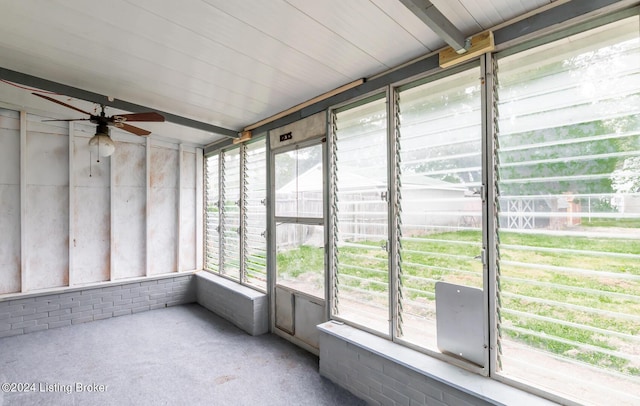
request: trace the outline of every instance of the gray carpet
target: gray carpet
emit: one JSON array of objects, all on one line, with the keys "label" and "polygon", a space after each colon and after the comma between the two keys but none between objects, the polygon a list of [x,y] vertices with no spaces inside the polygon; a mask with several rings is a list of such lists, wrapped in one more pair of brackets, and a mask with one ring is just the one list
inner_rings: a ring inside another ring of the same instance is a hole
[{"label": "gray carpet", "polygon": [[363,401],[318,375],[318,358],[274,335],[250,336],[198,305],[186,305],[12,337],[0,339],[0,383],[28,384],[35,392],[0,392],[0,406],[19,405],[321,405],[364,405]]}]

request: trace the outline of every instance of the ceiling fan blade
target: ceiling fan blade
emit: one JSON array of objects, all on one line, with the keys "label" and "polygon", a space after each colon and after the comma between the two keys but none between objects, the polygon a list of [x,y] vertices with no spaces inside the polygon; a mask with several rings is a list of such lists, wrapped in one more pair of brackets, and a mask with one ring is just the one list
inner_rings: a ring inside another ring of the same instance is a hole
[{"label": "ceiling fan blade", "polygon": [[34,95],[45,99],[50,101],[61,105],[72,109],[77,111],[91,116],[92,114],[68,104],[45,95],[40,94],[36,93],[31,93]]},{"label": "ceiling fan blade", "polygon": [[119,122],[121,123],[115,123],[114,126],[121,129],[129,132],[139,136],[145,136],[151,134],[151,132],[138,127],[123,123]]},{"label": "ceiling fan blade", "polygon": [[43,122],[63,122],[80,121],[90,121],[90,119],[49,119],[47,120],[40,120]]},{"label": "ceiling fan blade", "polygon": [[125,119],[119,121],[126,121],[149,122],[164,122],[165,118],[161,115],[157,113],[153,112],[146,112],[142,113],[122,114],[113,115],[113,117],[116,122],[121,118]]}]

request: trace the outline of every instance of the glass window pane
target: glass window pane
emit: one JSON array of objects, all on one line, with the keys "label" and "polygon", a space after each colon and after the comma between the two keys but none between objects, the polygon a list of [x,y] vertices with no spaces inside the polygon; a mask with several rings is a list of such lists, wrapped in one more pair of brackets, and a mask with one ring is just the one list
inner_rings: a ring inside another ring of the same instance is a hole
[{"label": "glass window pane", "polygon": [[223,204],[221,226],[222,250],[222,262],[221,273],[236,280],[240,280],[240,195],[241,191],[240,186],[240,149],[236,148],[222,153],[223,161],[222,178],[222,200]]},{"label": "glass window pane", "polygon": [[333,236],[337,253],[337,260],[335,264],[335,293],[334,314],[341,318],[367,327],[385,334],[389,334],[389,281],[387,243],[388,238],[387,165],[387,127],[386,100],[383,98],[351,109],[336,113],[334,135],[335,152],[333,174],[335,197],[333,213],[335,228]]},{"label": "glass window pane", "polygon": [[206,233],[205,265],[206,269],[219,273],[220,248],[219,229],[220,211],[219,206],[220,202],[219,195],[219,155],[215,154],[207,157],[205,162],[206,168],[206,226],[205,235]]},{"label": "glass window pane", "polygon": [[275,155],[275,188],[276,192],[275,213],[276,217],[300,217],[323,218],[323,177],[322,154],[322,146],[321,144],[282,153]]},{"label": "glass window pane", "polygon": [[245,227],[244,231],[245,255],[245,274],[247,283],[266,291],[266,173],[266,140],[262,140],[246,145],[245,190]]},{"label": "glass window pane", "polygon": [[479,288],[483,288],[482,242],[482,145],[480,75],[479,67],[403,91],[399,93],[400,201],[400,215],[401,233],[400,240],[401,334],[402,338],[417,345],[437,351],[436,334],[435,283],[441,281]]},{"label": "glass window pane", "polygon": [[284,223],[276,223],[276,243],[277,255],[276,259],[277,277],[277,284],[321,298],[325,297],[324,284],[324,226]]},{"label": "glass window pane", "polygon": [[500,252],[499,281],[500,373],[587,404],[640,404],[640,214],[640,59],[639,22],[637,16],[498,60],[499,126],[498,144]]}]

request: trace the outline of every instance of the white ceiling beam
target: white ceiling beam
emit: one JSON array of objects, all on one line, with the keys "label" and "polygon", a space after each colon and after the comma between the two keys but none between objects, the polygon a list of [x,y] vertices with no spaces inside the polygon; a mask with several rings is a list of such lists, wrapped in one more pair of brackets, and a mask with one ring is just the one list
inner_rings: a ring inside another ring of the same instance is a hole
[{"label": "white ceiling beam", "polygon": [[404,5],[432,30],[438,35],[459,54],[467,52],[469,42],[462,32],[455,27],[429,0],[400,0]]}]

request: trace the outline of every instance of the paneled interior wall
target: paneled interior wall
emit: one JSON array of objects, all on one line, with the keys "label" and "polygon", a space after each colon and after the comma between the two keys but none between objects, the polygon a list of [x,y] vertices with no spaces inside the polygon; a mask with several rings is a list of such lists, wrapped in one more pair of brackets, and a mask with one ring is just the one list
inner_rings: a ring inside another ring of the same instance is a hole
[{"label": "paneled interior wall", "polygon": [[100,158],[90,153],[88,142],[95,132],[94,126],[76,122],[42,122],[47,118],[0,108],[0,282],[0,294],[17,293],[194,270],[202,263],[197,225],[201,216],[201,189],[202,175],[196,172],[202,168],[202,149],[130,135],[112,129],[117,151],[109,158]]},{"label": "paneled interior wall", "polygon": [[113,241],[114,247],[112,259],[115,279],[146,276],[146,202],[147,198],[146,175],[146,143],[144,139],[139,139],[128,142],[120,142],[117,149],[111,157],[113,173],[113,205],[112,209],[113,217]]},{"label": "paneled interior wall", "polygon": [[0,251],[0,292],[15,292],[21,290],[21,276],[20,272],[21,262],[21,256],[20,231],[21,227],[20,216],[20,146],[19,113],[12,111],[0,110],[0,234],[1,238]]}]

